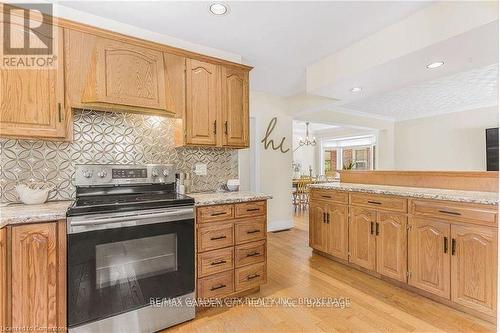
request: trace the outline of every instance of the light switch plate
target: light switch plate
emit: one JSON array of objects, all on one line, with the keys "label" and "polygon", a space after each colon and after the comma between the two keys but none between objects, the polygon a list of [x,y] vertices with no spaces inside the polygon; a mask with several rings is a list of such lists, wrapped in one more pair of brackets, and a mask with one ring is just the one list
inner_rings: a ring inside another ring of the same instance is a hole
[{"label": "light switch plate", "polygon": [[207,175],[207,165],[203,163],[197,163],[195,164],[194,173],[199,176],[203,176]]}]

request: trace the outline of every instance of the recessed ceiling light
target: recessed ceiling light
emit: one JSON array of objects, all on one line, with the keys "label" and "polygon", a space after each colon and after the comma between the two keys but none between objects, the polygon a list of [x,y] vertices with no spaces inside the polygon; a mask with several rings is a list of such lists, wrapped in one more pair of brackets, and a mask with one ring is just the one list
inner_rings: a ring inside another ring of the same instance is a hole
[{"label": "recessed ceiling light", "polygon": [[229,12],[229,7],[227,4],[220,2],[215,2],[209,5],[209,11],[213,14],[218,16],[225,15]]},{"label": "recessed ceiling light", "polygon": [[359,92],[363,89],[360,87],[353,87],[351,90],[351,92]]},{"label": "recessed ceiling light", "polygon": [[434,62],[427,65],[426,68],[431,69],[437,68],[445,64],[443,63],[445,62],[439,61],[441,62]]}]

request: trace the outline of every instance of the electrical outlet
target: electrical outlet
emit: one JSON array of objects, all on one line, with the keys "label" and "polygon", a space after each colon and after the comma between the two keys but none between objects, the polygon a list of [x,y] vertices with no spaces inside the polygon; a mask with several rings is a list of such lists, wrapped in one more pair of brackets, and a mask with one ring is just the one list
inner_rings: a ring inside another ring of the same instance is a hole
[{"label": "electrical outlet", "polygon": [[199,176],[206,176],[207,174],[207,165],[203,163],[196,163],[195,166],[194,173]]}]

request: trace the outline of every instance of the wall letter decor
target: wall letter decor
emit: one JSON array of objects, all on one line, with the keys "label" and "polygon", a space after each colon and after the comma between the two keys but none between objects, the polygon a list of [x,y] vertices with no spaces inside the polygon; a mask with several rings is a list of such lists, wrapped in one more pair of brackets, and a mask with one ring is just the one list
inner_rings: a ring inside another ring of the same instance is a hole
[{"label": "wall letter decor", "polygon": [[273,139],[269,139],[269,138],[277,123],[277,117],[273,117],[275,118],[272,118],[267,128],[265,136],[261,141],[264,145],[264,147],[267,151],[270,145],[273,150],[278,150],[278,149],[283,153],[287,153],[290,149],[291,148],[284,149],[283,146],[284,142],[286,138],[284,136],[281,140],[280,144],[277,146],[275,146],[274,141]]}]

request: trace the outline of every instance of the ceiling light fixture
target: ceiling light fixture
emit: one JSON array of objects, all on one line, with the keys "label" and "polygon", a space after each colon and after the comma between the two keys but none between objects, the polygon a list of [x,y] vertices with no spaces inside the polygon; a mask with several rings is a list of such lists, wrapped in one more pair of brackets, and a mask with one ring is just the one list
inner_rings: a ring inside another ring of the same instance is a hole
[{"label": "ceiling light fixture", "polygon": [[298,142],[299,146],[295,149],[296,151],[299,147],[306,146],[314,146],[316,145],[316,141],[315,137],[310,137],[309,134],[309,122],[306,122],[306,137],[304,138],[300,137],[298,138]]},{"label": "ceiling light fixture", "polygon": [[226,15],[229,11],[229,7],[227,4],[220,2],[215,2],[210,4],[209,9],[210,12],[215,15],[218,16]]},{"label": "ceiling light fixture", "polygon": [[360,87],[353,87],[351,90],[351,92],[356,93],[354,92],[359,92],[363,89]]},{"label": "ceiling light fixture", "polygon": [[439,62],[434,62],[427,65],[426,68],[431,69],[437,68],[445,64],[443,63],[445,62],[441,61]]}]

